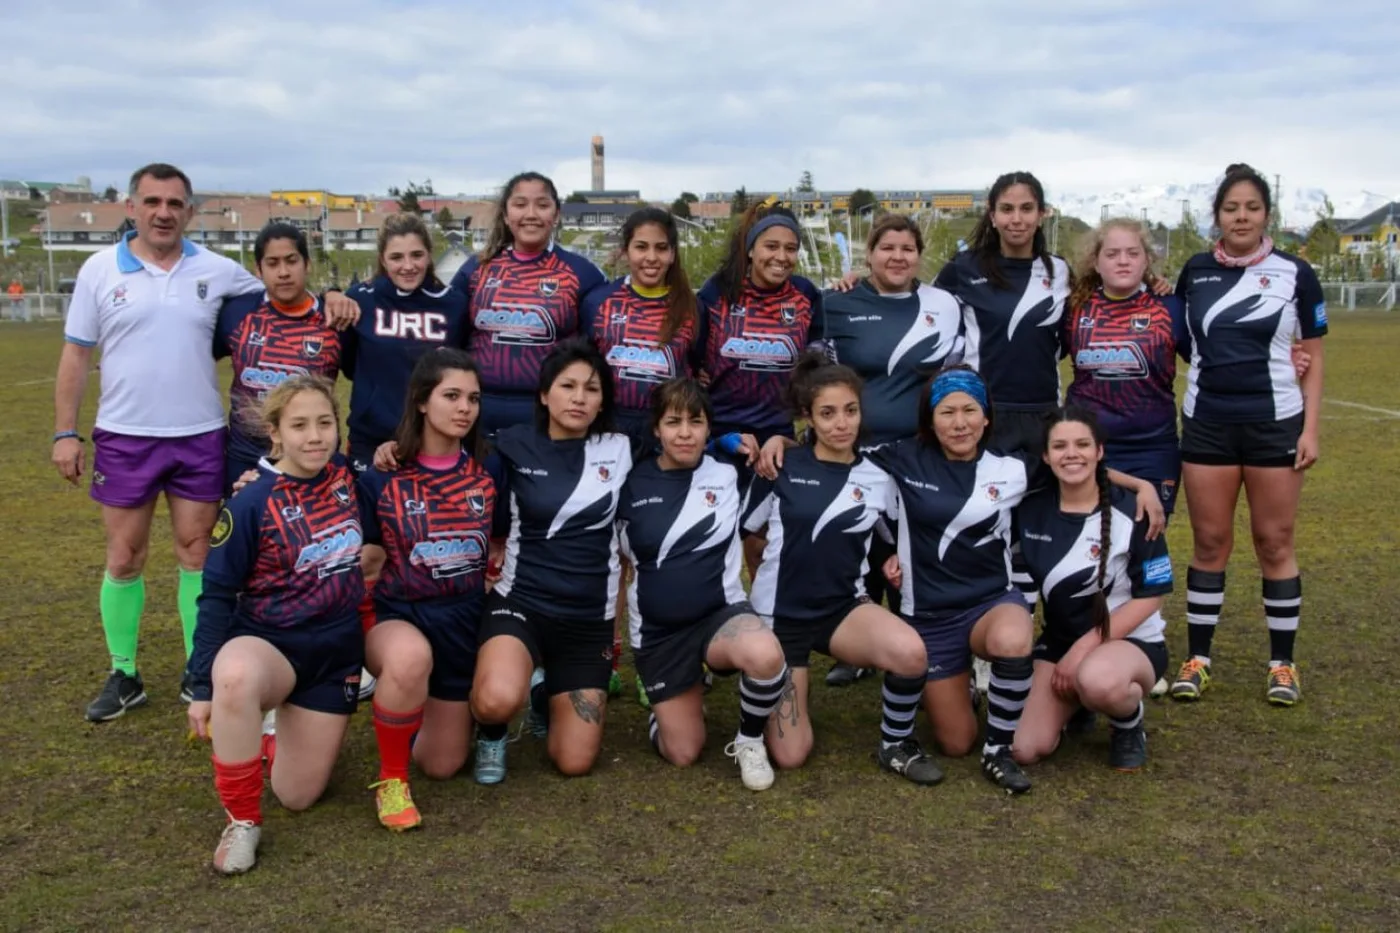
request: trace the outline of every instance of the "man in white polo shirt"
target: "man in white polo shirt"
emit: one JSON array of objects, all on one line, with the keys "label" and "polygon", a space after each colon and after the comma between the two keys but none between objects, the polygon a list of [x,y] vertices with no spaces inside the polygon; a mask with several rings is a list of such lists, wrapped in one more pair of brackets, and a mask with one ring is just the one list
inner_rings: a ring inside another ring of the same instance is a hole
[{"label": "man in white polo shirt", "polygon": [[65,341],[56,377],[53,461],[62,476],[76,486],[83,469],[82,441],[75,427],[95,348],[101,352],[101,391],[94,430],[91,497],[101,504],[106,537],[106,568],[99,605],[113,670],[100,693],[85,714],[93,722],[112,720],[147,699],[135,661],[145,590],[143,572],[156,500],[163,489],[170,511],[179,575],[178,598],[187,658],[190,653],[205,560],[224,485],[225,416],[212,353],[214,327],[224,298],[264,289],[260,280],[234,261],[186,241],[182,235],[194,212],[190,180],[176,167],[158,162],[137,170],[130,180],[128,210],[136,228],[119,243],[90,257],[79,271],[65,325]]}]

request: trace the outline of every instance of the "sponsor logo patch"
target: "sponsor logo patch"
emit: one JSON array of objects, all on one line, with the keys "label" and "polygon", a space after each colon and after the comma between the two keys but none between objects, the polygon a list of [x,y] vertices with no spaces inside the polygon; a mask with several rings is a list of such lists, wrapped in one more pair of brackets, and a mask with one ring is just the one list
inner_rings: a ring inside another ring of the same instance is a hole
[{"label": "sponsor logo patch", "polygon": [[211,547],[217,547],[221,546],[228,541],[232,533],[234,524],[229,508],[222,508],[211,533]]},{"label": "sponsor logo patch", "polygon": [[1144,583],[1148,585],[1161,585],[1173,582],[1173,571],[1169,556],[1160,556],[1145,561],[1143,565],[1143,575]]}]

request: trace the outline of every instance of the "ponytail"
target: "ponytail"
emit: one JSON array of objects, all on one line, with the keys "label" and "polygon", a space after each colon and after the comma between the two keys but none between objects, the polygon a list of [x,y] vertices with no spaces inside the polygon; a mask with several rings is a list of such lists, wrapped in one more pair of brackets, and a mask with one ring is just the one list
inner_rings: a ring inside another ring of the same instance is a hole
[{"label": "ponytail", "polygon": [[1096,591],[1092,599],[1091,610],[1093,623],[1103,641],[1109,641],[1111,631],[1111,617],[1105,592],[1107,570],[1112,544],[1112,517],[1111,488],[1105,463],[1101,459],[1096,470],[1096,481],[1099,493],[1100,536],[1096,585]]}]

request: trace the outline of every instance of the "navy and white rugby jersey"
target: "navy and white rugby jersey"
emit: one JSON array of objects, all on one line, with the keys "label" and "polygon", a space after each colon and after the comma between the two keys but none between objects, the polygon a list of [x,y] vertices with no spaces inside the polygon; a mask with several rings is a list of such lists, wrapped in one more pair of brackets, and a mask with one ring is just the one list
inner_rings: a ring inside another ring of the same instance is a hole
[{"label": "navy and white rugby jersey", "polygon": [[496,433],[496,452],[502,460],[497,512],[508,524],[505,558],[496,591],[544,617],[588,621],[610,620],[614,617],[620,570],[614,522],[619,496],[633,462],[628,437],[618,434],[557,441],[530,425],[512,425]]},{"label": "navy and white rugby jersey", "polygon": [[641,650],[663,633],[692,626],[720,609],[746,599],[741,580],[742,550],[739,537],[741,503],[737,469],[706,454],[694,469],[663,470],[655,458],[640,462],[629,474],[617,513],[621,549],[635,567],[628,593],[628,614],[632,648]]},{"label": "navy and white rugby jersey", "polygon": [[[1101,513],[1071,514],[1060,511],[1058,488],[1048,488],[1029,497],[1017,511],[1016,520],[1019,547],[1043,601],[1045,638],[1070,644],[1093,628],[1092,603],[1098,588],[1098,568],[1101,542]],[[1110,613],[1131,600],[1166,595],[1172,591],[1173,571],[1164,536],[1147,541],[1148,520],[1135,521],[1136,497],[1127,490],[1113,486],[1110,497],[1112,514],[1109,553],[1104,590]],[[1160,612],[1155,612],[1126,636],[1148,642],[1162,642],[1165,625]]]},{"label": "navy and white rugby jersey", "polygon": [[1319,281],[1308,262],[1277,249],[1257,264],[1242,268],[1223,267],[1209,251],[1195,255],[1185,264],[1177,284],[1177,294],[1185,301],[1187,322],[1192,336],[1192,352],[1183,407],[1183,415],[1213,422],[1238,423],[1278,421],[1301,414],[1304,403],[1290,355],[1294,335],[1306,340],[1327,334],[1326,306]]},{"label": "navy and white rugby jersey", "polygon": [[935,618],[971,609],[1010,589],[1011,510],[1026,497],[1031,477],[1026,460],[986,451],[973,461],[949,461],[937,445],[928,446],[917,440],[906,440],[870,451],[870,458],[888,472],[897,492],[892,516],[898,520],[897,550],[903,571],[901,612],[907,616]]},{"label": "navy and white rugby jersey", "polygon": [[767,524],[767,545],[752,584],[751,599],[756,610],[764,616],[806,621],[820,620],[851,601],[865,595],[864,577],[868,571],[869,542],[876,522],[887,509],[891,490],[889,476],[863,455],[850,464],[818,461],[811,446],[801,446],[788,451],[781,473],[774,482],[755,476],[749,491],[743,529],[754,533]]},{"label": "navy and white rugby jersey", "polygon": [[965,250],[946,263],[933,284],[952,293],[961,304],[963,321],[964,361],[977,370],[986,382],[993,405],[1002,410],[1039,411],[1057,406],[1059,398],[1060,321],[1071,287],[1068,264],[1059,256],[1051,256],[1053,275],[1048,275],[1042,259],[1019,259],[997,256],[997,262],[1010,287],[1000,289],[981,272],[977,255]]},{"label": "navy and white rugby jersey", "polygon": [[951,293],[928,285],[918,285],[913,292],[884,296],[863,280],[848,292],[827,291],[822,295],[826,321],[825,342],[835,360],[854,369],[865,382],[861,397],[863,443],[885,443],[913,436],[916,432],[919,394],[928,376],[940,369],[960,349],[961,308]]}]

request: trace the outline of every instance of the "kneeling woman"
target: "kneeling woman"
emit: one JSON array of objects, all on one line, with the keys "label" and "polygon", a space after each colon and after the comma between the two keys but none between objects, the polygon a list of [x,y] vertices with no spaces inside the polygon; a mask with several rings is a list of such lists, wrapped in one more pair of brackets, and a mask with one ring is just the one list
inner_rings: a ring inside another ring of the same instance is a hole
[{"label": "kneeling woman", "polygon": [[[381,763],[376,797],[380,823],[397,832],[418,826],[422,819],[408,789],[410,757],[428,777],[447,779],[458,772],[468,756],[472,719],[468,701],[475,670],[478,630],[485,593],[484,576],[495,501],[495,484],[475,455],[481,393],[479,369],[463,349],[439,349],[422,355],[411,373],[406,408],[395,437],[401,467],[392,473],[372,468],[359,479],[365,542],[382,546],[387,556],[374,595],[377,623],[366,637],[367,668],[379,679],[372,710]],[[478,747],[477,771],[503,770],[504,738],[494,743],[483,740]]]},{"label": "kneeling woman", "polygon": [[660,454],[637,465],[629,476],[617,515],[622,551],[636,569],[628,593],[630,633],[638,674],[651,706],[650,733],[657,751],[671,763],[685,767],[697,759],[705,742],[702,664],[719,673],[740,671],[740,727],[726,753],[737,760],[746,788],[766,790],[775,780],[762,737],[770,715],[781,699],[788,675],[781,645],[745,598],[740,575],[742,555],[739,533],[741,502],[736,468],[704,454],[713,412],[708,397],[697,381],[683,377],[660,385],[652,395],[651,427],[661,446]]},{"label": "kneeling woman", "polygon": [[281,472],[262,475],[228,501],[213,532],[188,674],[195,699],[187,711],[191,728],[200,738],[212,738],[215,785],[229,819],[212,860],[216,870],[229,875],[254,867],[262,820],[261,801],[264,783],[261,727],[264,711],[277,709],[278,737],[275,756],[270,753],[272,790],[285,808],[308,809],[324,791],[357,700],[364,644],[356,607],[365,590],[359,562],[362,538],[353,476],[347,468],[328,463],[337,442],[339,415],[331,383],[320,376],[300,375],[287,379],[264,398],[263,414]]},{"label": "kneeling woman", "polygon": [[[629,438],[611,431],[614,405],[612,373],[593,342],[579,336],[560,343],[541,366],[534,424],[505,427],[496,434],[496,452],[501,459],[496,526],[507,536],[501,577],[486,602],[471,712],[485,730],[506,725],[529,700],[536,715],[548,712],[548,753],[561,773],[578,776],[591,770],[600,749],[607,689],[612,671],[613,628],[619,572],[614,521],[620,493],[632,464]],[[542,664],[543,677],[531,675]]]},{"label": "kneeling woman", "polygon": [[808,422],[812,443],[789,450],[777,480],[754,479],[743,528],[752,533],[768,525],[768,540],[750,593],[756,609],[771,621],[792,672],[790,683],[768,728],[768,748],[779,767],[794,768],[804,764],[814,743],[808,703],[810,653],[815,650],[851,665],[885,670],[884,703],[879,760],[881,767],[920,784],[936,784],[943,773],[913,737],[915,714],[926,676],[927,658],[917,633],[898,617],[867,599],[864,586],[871,534],[892,493],[890,477],[856,450],[861,426],[861,380],[848,366],[828,364],[819,352],[805,353],[794,372],[790,393],[794,409]]},{"label": "kneeling woman", "polygon": [[1045,605],[1044,629],[1034,648],[1034,676],[1014,744],[1015,760],[1028,765],[1052,753],[1058,744],[1062,729],[1079,706],[1107,715],[1112,726],[1110,764],[1118,770],[1138,770],[1147,760],[1142,699],[1168,667],[1161,604],[1172,588],[1172,569],[1164,537],[1148,540],[1148,522],[1134,521],[1135,503],[1127,492],[1110,485],[1104,463],[1104,441],[1093,414],[1071,405],[1051,415],[1044,456],[1058,482],[1054,487],[1030,496],[1016,512],[1021,551]]}]

